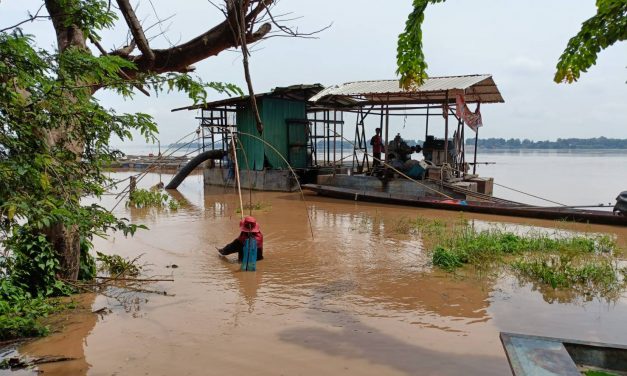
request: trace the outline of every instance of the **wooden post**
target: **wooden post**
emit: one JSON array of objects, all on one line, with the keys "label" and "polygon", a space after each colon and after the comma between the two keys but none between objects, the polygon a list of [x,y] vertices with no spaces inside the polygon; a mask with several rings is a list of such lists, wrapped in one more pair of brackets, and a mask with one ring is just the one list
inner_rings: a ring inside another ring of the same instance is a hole
[{"label": "wooden post", "polygon": [[[389,161],[389,157],[388,159],[389,154],[388,150],[389,130],[389,94],[387,98],[386,108],[386,112],[385,133],[384,149],[385,155],[385,162],[388,163]],[[387,169],[387,164],[386,167]]]},{"label": "wooden post", "polygon": [[460,172],[463,167],[462,160],[462,145],[461,141],[462,137],[462,120],[458,118],[457,135],[457,139],[460,143],[459,146],[459,150],[456,150],[456,154],[455,163],[456,164],[455,169],[457,170],[455,174],[456,174],[457,177],[461,177],[461,172]]},{"label": "wooden post", "polygon": [[465,157],[465,129],[464,125],[465,125],[463,120],[460,120],[461,124],[461,152],[461,167],[464,173],[464,177],[466,175],[466,171],[465,166],[466,162]]},{"label": "wooden post", "polygon": [[330,162],[330,111],[325,109],[324,113],[326,129],[326,158],[325,165],[329,166]]},{"label": "wooden post", "polygon": [[446,97],[444,107],[445,115],[446,113],[445,120],[445,164],[448,160],[448,111],[449,93],[447,89],[446,93]]},{"label": "wooden post", "polygon": [[343,124],[344,126],[343,117],[343,111],[341,111],[340,114],[340,133],[341,137],[340,142],[341,142],[340,147],[340,168],[342,164],[344,159],[343,152],[343,145],[344,139]]},{"label": "wooden post", "polygon": [[427,104],[426,125],[425,134],[425,140],[424,138],[425,143],[428,135],[429,129],[429,112],[430,106],[431,105]]},{"label": "wooden post", "polygon": [[336,174],[336,150],[337,134],[336,129],[337,131],[337,110],[334,109],[333,128],[334,126],[333,135],[333,176],[337,175]]},{"label": "wooden post", "polygon": [[129,179],[129,195],[132,194],[136,190],[136,186],[137,180],[136,176],[131,176]]},{"label": "wooden post", "polygon": [[315,111],[314,114],[314,122],[313,126],[314,130],[313,132],[314,138],[313,143],[314,147],[312,153],[312,157],[314,165],[318,166],[318,142],[319,138],[316,136],[318,136],[317,127],[317,111]]},{"label": "wooden post", "polygon": [[475,145],[474,153],[473,174],[476,174],[477,156],[478,135],[478,133],[479,127],[476,128],[475,142],[474,147]]}]

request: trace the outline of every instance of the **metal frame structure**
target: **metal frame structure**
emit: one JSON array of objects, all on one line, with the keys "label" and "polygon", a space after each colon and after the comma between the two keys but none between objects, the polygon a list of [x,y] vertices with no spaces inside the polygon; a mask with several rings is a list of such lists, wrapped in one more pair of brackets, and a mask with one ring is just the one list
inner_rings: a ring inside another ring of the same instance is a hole
[{"label": "metal frame structure", "polygon": [[[467,162],[465,151],[465,122],[456,115],[456,95],[462,95],[467,103],[503,103],[504,101],[491,75],[469,75],[465,76],[435,77],[428,80],[421,86],[409,91],[400,90],[398,81],[393,80],[350,82],[345,84],[332,86],[320,92],[310,99],[311,105],[309,111],[316,118],[317,113],[341,112],[356,113],[356,119],[352,171],[358,173],[370,170],[367,141],[365,133],[364,119],[368,116],[379,116],[379,126],[382,130],[385,145],[389,144],[390,138],[389,129],[391,116],[403,116],[408,117],[425,116],[425,139],[429,132],[429,119],[433,117],[444,116],[444,140],[446,161],[449,159],[449,140],[453,141],[457,151],[451,165],[457,178],[465,173],[467,163],[473,165],[473,174],[476,173],[476,161],[478,130],[475,134],[475,144],[473,162]],[[457,126],[451,138],[449,123],[451,117],[457,121]],[[386,162],[390,161],[386,152]]]},{"label": "metal frame structure", "polygon": [[[478,129],[475,135],[475,144],[473,162],[468,162],[465,153],[465,122],[456,115],[456,95],[463,94],[466,103],[500,103],[504,101],[491,75],[469,75],[465,76],[434,77],[426,80],[424,84],[409,91],[401,90],[397,80],[351,82],[324,88],[320,85],[298,85],[274,89],[271,93],[257,94],[257,98],[268,96],[306,102],[307,124],[307,142],[306,149],[309,154],[308,169],[332,168],[333,172],[350,166],[351,172],[362,173],[372,170],[368,150],[368,140],[365,129],[366,117],[379,116],[379,126],[382,130],[385,145],[390,144],[390,116],[425,117],[425,136],[429,134],[429,118],[444,116],[444,131],[445,159],[449,160],[449,140],[453,140],[457,152],[451,163],[457,177],[465,173],[467,164],[473,164],[473,175],[476,171],[476,160]],[[239,97],[172,110],[201,109],[200,121],[204,151],[211,145],[214,150],[218,144],[224,150],[228,151],[229,143],[227,128],[237,131],[234,118],[229,119],[237,110],[249,105],[249,97]],[[346,155],[343,147],[344,135],[345,113],[356,114],[353,152]],[[451,138],[449,118],[458,121]],[[353,159],[349,165],[345,160],[349,157]],[[386,153],[386,163],[390,154]]]}]

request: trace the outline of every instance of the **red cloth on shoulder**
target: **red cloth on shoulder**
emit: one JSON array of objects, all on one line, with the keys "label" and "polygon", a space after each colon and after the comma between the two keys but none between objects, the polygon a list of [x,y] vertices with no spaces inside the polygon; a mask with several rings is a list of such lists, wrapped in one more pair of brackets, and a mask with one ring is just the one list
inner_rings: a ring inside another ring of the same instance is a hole
[{"label": "red cloth on shoulder", "polygon": [[254,232],[250,233],[246,232],[241,232],[239,238],[238,238],[243,245],[245,241],[247,238],[248,240],[249,234],[256,240],[257,244],[257,248],[263,248],[263,235],[260,231],[258,232]]}]

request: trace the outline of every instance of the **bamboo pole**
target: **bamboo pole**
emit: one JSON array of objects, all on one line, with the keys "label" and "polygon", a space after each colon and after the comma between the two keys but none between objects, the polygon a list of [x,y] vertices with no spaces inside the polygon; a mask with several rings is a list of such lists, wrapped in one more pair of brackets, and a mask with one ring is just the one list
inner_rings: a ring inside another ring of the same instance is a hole
[{"label": "bamboo pole", "polygon": [[233,134],[229,129],[231,145],[233,152],[233,156],[235,167],[235,175],[237,188],[239,197],[240,207],[240,214],[242,221],[244,217],[244,210],[241,191],[241,186],[240,182],[239,169],[237,159],[237,154],[233,136]]}]

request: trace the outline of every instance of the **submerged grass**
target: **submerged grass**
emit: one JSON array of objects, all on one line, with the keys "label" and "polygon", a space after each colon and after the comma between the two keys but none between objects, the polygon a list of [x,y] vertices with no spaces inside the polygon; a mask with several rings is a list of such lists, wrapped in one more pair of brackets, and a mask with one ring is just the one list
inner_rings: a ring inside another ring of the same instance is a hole
[{"label": "submerged grass", "polygon": [[507,269],[524,279],[547,285],[553,288],[569,288],[586,295],[604,295],[610,292],[620,291],[627,286],[627,269],[620,266],[616,254],[619,250],[618,245],[609,235],[599,235],[551,233],[532,231],[522,234],[495,226],[480,231],[462,217],[453,224],[419,217],[415,219],[401,218],[394,223],[394,231],[401,234],[419,234],[431,248],[433,265],[450,272],[469,264],[481,272],[497,269]]},{"label": "submerged grass", "polygon": [[535,257],[516,260],[511,263],[512,268],[524,275],[538,280],[555,288],[571,287],[577,285],[596,290],[612,289],[619,286],[623,272],[615,263],[608,259],[589,259],[577,261],[567,255],[544,255],[546,256]]},{"label": "submerged grass", "polygon": [[[256,211],[267,211],[271,209],[271,204],[266,202],[257,202],[255,203],[248,203],[244,204],[244,209],[245,211],[249,210]],[[238,207],[236,210],[236,213],[239,214],[241,213],[241,208]]]},{"label": "submerged grass", "polygon": [[175,199],[171,197],[167,194],[157,189],[152,189],[148,190],[144,189],[136,189],[130,193],[129,198],[126,204],[127,207],[142,208],[147,208],[151,207],[156,208],[168,208],[173,211],[178,210],[181,204]]},{"label": "submerged grass", "polygon": [[436,219],[429,219],[419,216],[413,219],[405,217],[399,218],[394,224],[394,232],[405,235],[410,234],[421,234],[429,236],[434,236],[438,237],[442,236],[447,228],[446,222]]}]

